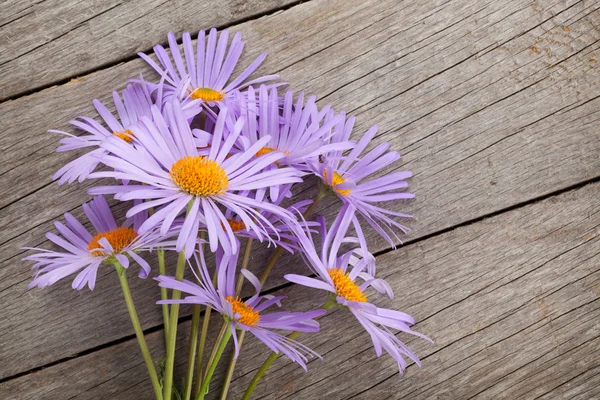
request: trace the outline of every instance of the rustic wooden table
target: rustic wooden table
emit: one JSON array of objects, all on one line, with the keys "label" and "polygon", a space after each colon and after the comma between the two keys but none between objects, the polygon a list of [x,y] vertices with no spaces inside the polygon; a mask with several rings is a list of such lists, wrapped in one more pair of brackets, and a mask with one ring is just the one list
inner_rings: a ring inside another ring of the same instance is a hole
[{"label": "rustic wooden table", "polygon": [[[306,336],[306,343],[325,357],[310,363],[308,373],[280,358],[256,390],[256,399],[395,399],[600,398],[600,49],[600,4],[594,0],[437,0],[419,1],[373,0],[124,1],[4,0],[0,5],[0,335],[0,399],[147,399],[152,394],[114,272],[103,268],[95,291],[74,291],[66,281],[44,290],[28,290],[29,265],[21,261],[24,245],[49,246],[43,235],[66,210],[78,214],[91,182],[59,187],[50,180],[53,172],[76,155],[54,152],[59,138],[46,129],[68,129],[68,121],[79,115],[95,115],[90,99],[108,100],[112,90],[124,87],[125,79],[150,70],[135,54],[165,41],[167,32],[195,31],[212,26],[243,32],[246,42],[245,61],[265,50],[270,53],[261,73],[278,73],[296,89],[318,94],[321,106],[328,103],[357,116],[359,133],[376,122],[381,126],[377,141],[388,141],[403,155],[403,167],[415,171],[411,184],[418,200],[397,207],[414,213],[413,231],[399,250],[390,253],[383,242],[374,242],[380,271],[396,290],[393,306],[417,317],[417,329],[436,340],[434,345],[404,337],[422,358],[423,369],[411,365],[401,379],[389,357],[377,358],[367,334],[338,311],[323,318],[323,334]],[[132,288],[152,352],[160,356],[164,339],[153,281],[135,280]],[[265,347],[248,339],[233,380],[231,398],[238,399],[265,354]],[[300,310],[316,305],[310,294],[284,284],[283,273],[303,268],[297,258],[276,270],[267,288],[290,296]],[[190,309],[184,309],[180,343],[184,352]],[[266,253],[262,249],[253,254],[252,265],[258,266]],[[322,205],[320,212],[328,214],[330,204]]]}]

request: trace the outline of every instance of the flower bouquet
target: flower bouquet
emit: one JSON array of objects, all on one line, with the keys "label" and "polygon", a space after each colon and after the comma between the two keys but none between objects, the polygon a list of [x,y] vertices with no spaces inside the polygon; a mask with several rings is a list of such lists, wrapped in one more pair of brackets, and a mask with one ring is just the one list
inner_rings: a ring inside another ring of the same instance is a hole
[{"label": "flower bouquet", "polygon": [[[189,33],[184,33],[181,48],[172,32],[168,37],[170,51],[157,44],[153,56],[139,54],[158,74],[156,81],[134,78],[121,93],[113,92],[115,115],[100,101],[92,100],[100,118],[80,117],[70,122],[79,135],[54,130],[64,136],[57,151],[90,150],[55,173],[58,184],[109,177],[108,185],[90,188],[93,199],[81,207],[91,225],[90,230],[68,212],[63,222],[55,221],[56,232],[45,236],[61,250],[34,249],[25,259],[33,262],[34,279],[29,286],[43,288],[74,274],[73,289],[94,289],[98,268],[115,267],[156,399],[204,399],[212,378],[228,342],[233,341],[233,352],[221,390],[221,398],[225,400],[238,355],[242,354],[245,335],[250,334],[264,344],[265,358],[242,398],[247,399],[278,355],[284,355],[306,370],[309,359],[321,356],[297,340],[302,333],[316,334],[320,327],[318,320],[331,309],[341,309],[370,335],[377,357],[385,351],[396,361],[401,374],[409,359],[420,365],[418,357],[394,334],[394,330],[428,339],[410,328],[415,322],[410,315],[369,302],[367,292],[372,289],[393,298],[390,285],[376,274],[376,259],[369,251],[364,230],[372,230],[393,246],[400,241],[396,234],[408,231],[399,221],[411,216],[391,210],[385,204],[415,197],[406,191],[411,172],[381,172],[400,158],[386,143],[368,146],[378,130],[375,125],[356,141],[350,139],[355,119],[326,106],[319,109],[313,96],[283,92],[277,74],[249,79],[266,57],[263,53],[238,75],[232,77],[245,45],[239,32],[229,42],[229,32],[200,31],[194,45]],[[155,278],[164,321],[166,359],[158,361],[149,352],[126,279],[133,263],[140,279]],[[305,274],[287,273],[284,278],[323,298],[321,308],[299,312],[285,311],[285,297],[263,294],[263,285],[282,254],[297,253],[306,265]],[[186,374],[181,385],[175,385],[173,376],[180,304],[192,304],[192,318]],[[260,244],[273,249],[257,277],[248,268],[252,247]],[[124,222],[118,224],[104,196],[130,203]],[[221,326],[212,351],[206,348],[211,312],[218,314]],[[337,208],[331,221],[313,214],[317,205],[329,196]],[[177,265],[166,266],[165,252],[178,252]],[[241,297],[244,282],[252,286],[254,295]],[[153,271],[148,260],[157,260],[158,271]],[[300,198],[313,191],[313,198]]]}]

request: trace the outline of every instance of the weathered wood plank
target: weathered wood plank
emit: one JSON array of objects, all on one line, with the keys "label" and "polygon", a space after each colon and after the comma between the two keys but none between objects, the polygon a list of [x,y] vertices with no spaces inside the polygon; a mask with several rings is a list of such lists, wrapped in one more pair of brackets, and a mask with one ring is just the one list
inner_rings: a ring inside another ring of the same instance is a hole
[{"label": "weathered wood plank", "polygon": [[[369,294],[377,302],[407,311],[418,318],[416,329],[432,337],[435,345],[398,335],[421,355],[424,367],[420,369],[411,364],[403,378],[398,377],[394,364],[388,357],[376,358],[369,337],[346,312],[335,311],[321,319],[322,333],[301,337],[302,341],[323,355],[324,359],[310,362],[308,374],[284,359],[279,359],[258,387],[254,398],[274,399],[357,398],[423,399],[428,398],[533,398],[544,395],[548,398],[566,398],[578,394],[584,399],[597,388],[600,324],[600,182],[578,189],[453,230],[378,257],[378,269],[394,288],[397,297],[391,301]],[[145,367],[127,353],[136,350],[135,341],[129,341],[4,383],[0,388],[11,399],[43,398],[48,399],[90,399],[108,395],[115,399],[125,399],[132,394],[127,388],[133,386],[138,398],[151,398],[151,389],[144,379]],[[264,347],[250,339],[243,349],[232,384],[231,399],[239,397],[264,356]],[[295,310],[318,306],[321,293],[291,286],[282,292],[290,297],[287,303]],[[147,335],[153,349],[158,352],[163,344],[160,332]],[[212,385],[212,398],[216,398],[219,385]],[[187,332],[187,322],[181,332]]]},{"label": "weathered wood plank", "polygon": [[[330,329],[343,333],[343,338],[329,339],[316,336],[305,342],[325,354],[324,358],[336,364],[314,363],[309,375],[295,374],[294,379],[286,378],[292,367],[281,359],[261,387],[260,398],[388,398],[519,398],[532,398],[541,395],[598,364],[598,338],[600,334],[598,289],[600,282],[600,219],[599,184],[592,184],[583,188],[505,213],[418,243],[380,257],[381,273],[391,282],[397,296],[396,305],[419,317],[418,329],[437,341],[434,347],[415,339],[409,342],[423,358],[425,367],[421,370],[412,365],[403,379],[398,378],[389,359],[376,359],[367,337],[342,329],[334,322]],[[402,268],[390,268],[402,259]],[[284,378],[289,387],[280,385]]]},{"label": "weathered wood plank", "polygon": [[[450,71],[429,79],[423,74],[425,81],[419,86],[412,89],[408,86],[399,90],[410,90],[402,96],[395,93],[391,103],[369,109],[369,119],[359,118],[361,128],[373,121],[381,121],[382,130],[388,137],[395,136],[408,155],[413,149],[451,140],[454,136],[459,144],[471,137],[457,135],[456,130],[464,131],[464,125],[479,125],[482,120],[488,124],[509,123],[500,133],[483,131],[483,138],[488,140],[505,138],[540,120],[557,113],[568,111],[572,107],[594,98],[594,94],[581,92],[571,78],[559,79],[555,70],[548,70],[545,59],[536,59],[541,70],[536,76],[515,86],[515,82],[510,76],[521,72],[513,67],[516,62],[532,68],[532,60],[527,57],[530,43],[521,43],[521,48],[515,52],[524,56],[524,60],[514,60],[502,50],[487,59],[475,59],[472,65],[458,65]],[[67,161],[73,155],[65,154],[56,155],[51,152],[56,144],[56,136],[42,134],[44,128],[57,125],[52,121],[39,118],[39,112],[18,116],[25,108],[25,103],[31,104],[33,109],[58,102],[64,105],[65,112],[53,113],[51,118],[65,120],[57,128],[66,128],[66,119],[79,113],[91,113],[90,104],[81,104],[80,93],[85,92],[91,97],[103,94],[106,99],[105,87],[115,86],[123,80],[121,76],[130,76],[142,67],[138,61],[134,68],[123,70],[115,67],[104,74],[93,74],[86,81],[22,99],[23,102],[9,102],[3,113],[7,118],[8,133],[1,144],[3,149],[12,149],[2,167],[2,185],[12,182],[18,182],[16,189],[4,195],[0,204],[4,207],[50,184],[48,171],[52,172]],[[312,86],[310,82],[303,81],[312,79],[312,73],[308,73],[304,62],[293,73],[291,81],[299,81],[298,87],[308,86],[316,91],[321,83],[334,81],[328,77]],[[411,71],[395,71],[382,76],[383,83],[376,86],[390,87],[393,79],[402,79],[417,74],[422,65],[416,64]],[[583,56],[579,59],[570,52],[560,55],[570,59],[566,62],[577,62],[569,67],[580,75],[579,68],[585,72],[587,58]],[[348,104],[351,109],[355,108],[355,102],[362,97],[351,91],[343,97],[332,96],[336,104]],[[336,83],[344,89],[354,84],[346,82],[356,78],[343,71],[338,71]],[[383,50],[379,53],[365,56],[361,64],[389,53],[394,44]],[[323,65],[323,61],[337,59],[330,54],[324,54],[321,60],[318,54],[312,61],[315,66]],[[468,153],[475,144],[488,144],[477,137],[460,151]],[[538,102],[525,108],[529,93],[540,92],[537,96]],[[584,179],[594,177],[594,169],[582,171],[579,165],[574,173],[583,173]],[[486,107],[478,100],[483,96],[493,96],[489,102],[496,104]],[[446,156],[449,162],[436,164],[439,169],[450,166],[458,160]],[[591,19],[597,18],[597,12],[582,20],[581,25],[589,25]],[[358,41],[353,38],[331,50],[340,53],[339,47]],[[272,61],[281,68],[282,59],[291,55],[285,54]],[[520,39],[524,42],[536,40],[537,36],[527,37],[523,35]],[[26,159],[25,155],[30,154],[32,145],[36,147],[35,156]],[[503,107],[515,100],[521,101],[505,111]],[[8,228],[2,241],[6,241],[14,232]],[[451,146],[441,146],[435,150],[455,151]],[[370,92],[388,95],[385,90],[374,88]],[[573,17],[578,19],[581,11],[572,8]],[[424,156],[432,156],[433,151],[418,155],[419,162]],[[32,225],[23,226],[19,220],[20,234]],[[564,177],[560,184],[571,181],[573,177]],[[502,104],[502,100],[512,95],[517,96]],[[552,81],[556,85],[548,87],[544,81]],[[371,78],[377,77],[381,72],[374,71]],[[595,38],[589,37],[586,42],[594,43]],[[424,56],[435,49],[423,50]],[[482,72],[493,67],[489,75]],[[418,126],[411,117],[417,115]],[[38,224],[48,219],[39,219],[34,222]],[[453,84],[452,90],[441,90]],[[587,137],[594,139],[590,132],[585,132]],[[435,66],[431,73],[440,73]],[[547,101],[548,97],[553,98],[552,105]],[[324,75],[322,71],[317,71],[316,76]],[[596,71],[590,70],[589,79]],[[58,210],[53,210],[55,216],[59,215]],[[434,138],[439,134],[444,136],[439,139]],[[474,151],[482,151],[483,145]],[[49,187],[45,195],[54,189]],[[467,134],[473,135],[472,127]],[[268,65],[273,71],[279,69]],[[592,86],[596,80],[590,79]],[[351,71],[358,69],[353,65]],[[334,67],[339,64],[335,60]]]},{"label": "weathered wood plank", "polygon": [[600,374],[598,374],[598,365],[578,375],[543,395],[538,397],[540,399],[544,399],[546,400],[559,398],[577,400],[591,399],[600,397]]},{"label": "weathered wood plank", "polygon": [[194,31],[210,27],[228,25],[293,4],[294,0],[244,1],[191,1],[187,0],[169,1],[162,0],[142,1],[97,0],[75,1],[46,0],[27,5],[18,5],[3,3],[0,7],[0,36],[2,40],[0,55],[0,81],[2,85],[0,100],[8,98],[75,77],[135,56],[138,51],[147,51],[156,43],[166,42],[166,32],[173,31],[180,35],[185,30]]},{"label": "weathered wood plank", "polygon": [[[495,118],[504,118],[511,123],[511,118],[495,115],[499,110],[505,113],[512,112],[511,116],[520,118],[511,126],[506,126],[511,130],[511,134],[537,121],[558,112],[567,111],[572,107],[594,98],[593,94],[582,94],[574,90],[575,83],[567,79],[558,79],[553,70],[547,70],[544,60],[538,60],[541,70],[536,78],[550,78],[544,80],[556,82],[558,80],[560,84],[548,88],[542,84],[536,85],[537,79],[530,79],[515,87],[512,80],[504,75],[518,73],[520,69],[514,69],[515,60],[495,55],[486,60],[477,59],[476,65],[468,65],[468,69],[464,70],[459,66],[438,79],[426,79],[421,86],[413,88],[416,93],[393,97],[396,103],[370,109],[371,118],[378,112],[383,114],[379,118],[359,119],[360,123],[359,129],[375,120],[381,120],[382,129],[387,136],[398,136],[397,139],[408,154],[417,146],[421,147],[439,133],[444,135],[443,142],[457,136],[453,125],[459,124],[462,132],[464,125],[477,123],[481,120],[488,121],[492,120],[490,114]],[[35,113],[36,117],[31,122],[28,115],[15,116],[25,109],[25,103],[10,101],[4,115],[16,117],[7,119],[8,133],[1,144],[3,149],[12,151],[5,155],[7,159],[2,168],[2,184],[16,181],[20,184],[12,191],[3,196],[1,206],[6,207],[30,193],[34,193],[50,184],[48,170],[53,171],[73,156],[66,154],[55,155],[51,152],[56,144],[56,136],[42,134],[44,128],[55,125],[54,123],[38,117],[39,113]],[[91,113],[90,104],[81,104],[80,93],[85,92],[92,96],[103,94],[106,99],[105,87],[118,85],[123,78],[116,73],[123,72],[123,76],[133,75],[141,66],[138,61],[137,66],[128,72],[115,67],[104,74],[92,74],[89,79],[93,82],[82,82],[72,86],[66,86],[34,96],[24,98],[23,101],[36,106],[60,101],[67,111],[63,113],[54,113],[51,118],[61,118],[65,120],[70,116],[80,113]],[[515,99],[522,101],[506,111],[502,109],[505,104],[497,104],[498,107],[483,107],[480,101],[474,101],[484,94],[487,96],[494,95],[492,100],[496,103],[511,95],[520,96]],[[306,65],[301,65],[290,80],[297,80],[302,82],[296,86],[303,87],[302,80],[311,79],[311,73],[307,73]],[[337,104],[350,104],[349,108],[355,108],[354,102],[361,97],[350,91],[344,98],[334,98]],[[356,77],[339,70],[337,82],[343,90],[354,83],[346,82]],[[523,108],[524,102],[532,91],[541,91],[538,102],[534,107],[530,105],[528,110]],[[406,72],[398,72],[383,75],[383,86],[389,87],[393,79],[406,78]],[[549,105],[542,103],[547,98],[558,95],[564,96],[556,104]],[[497,140],[507,136],[505,131],[495,136],[485,131],[484,138]],[[456,80],[456,92],[450,90],[440,91],[441,84],[447,86]],[[414,120],[409,120],[409,115],[417,115],[417,121],[427,117],[427,121],[415,127]],[[371,58],[379,59],[381,55],[391,53],[385,49],[376,57],[366,56],[362,63]],[[37,149],[34,157],[26,158],[25,155],[30,154],[32,143]],[[450,158],[450,163],[438,163],[439,167],[448,167],[458,160]],[[324,61],[337,58],[325,53],[322,60],[318,59],[313,61]],[[8,237],[1,237],[5,242],[14,232],[10,228],[4,232]],[[569,67],[576,71],[581,66],[585,72],[586,65],[575,64]],[[592,170],[588,172],[579,170],[574,172],[587,172],[583,175],[587,178],[595,176]],[[526,58],[519,62],[531,68],[531,60]],[[481,73],[491,66],[497,68],[488,75]],[[316,82],[315,91],[321,83],[333,81],[327,77],[324,81]],[[527,53],[529,43],[524,43],[521,53]],[[397,124],[400,117],[404,127],[399,132]],[[457,117],[456,106],[465,112]],[[370,92],[385,94],[384,90],[374,89]],[[409,72],[417,74],[421,65],[416,65],[416,69]],[[457,137],[459,143],[470,137]],[[469,71],[480,64],[485,66],[473,71]],[[66,128],[66,122],[62,122],[58,128]],[[470,147],[460,150],[468,152],[473,143],[469,142]],[[580,13],[573,9],[574,17],[578,17]],[[29,227],[24,226],[18,221],[21,226],[20,232]],[[588,17],[597,19],[597,12]],[[568,52],[561,57],[569,57],[573,54]],[[588,42],[593,43],[595,38],[589,37]],[[416,106],[410,106],[415,101],[420,101]],[[434,103],[432,107],[424,108],[430,103]],[[23,122],[33,124],[24,127]],[[498,62],[496,57],[500,57],[503,63]],[[48,219],[42,219],[34,222],[39,223]],[[322,65],[322,62],[315,62],[314,65]],[[25,132],[24,135],[17,135],[17,132]],[[407,147],[406,141],[414,144]],[[376,71],[372,74],[376,76],[380,73]],[[280,59],[273,62],[281,64]],[[582,20],[589,25],[588,19]],[[579,61],[588,61],[583,57]],[[322,71],[317,71],[318,75],[322,75]],[[541,109],[545,105],[549,110]],[[436,68],[432,72],[440,72]],[[577,57],[571,57],[574,62]],[[442,150],[449,146],[438,148]],[[309,81],[306,85],[311,88]],[[46,190],[53,191],[54,187]],[[472,83],[479,83],[478,87]],[[479,139],[475,143],[482,143]],[[522,39],[535,39],[535,37]],[[339,47],[334,50],[339,52]],[[357,40],[349,40],[350,43]],[[592,69],[590,73],[596,73]],[[429,151],[426,155],[432,155]],[[562,183],[570,179],[566,178]],[[593,85],[594,80],[590,79]],[[406,110],[410,109],[411,114]],[[442,128],[442,132],[437,132]]]},{"label": "weathered wood plank", "polygon": [[[379,121],[382,133],[377,140],[389,140],[394,148],[403,149],[407,166],[417,173],[412,183],[419,200],[407,207],[417,214],[414,239],[596,177],[600,169],[598,131],[597,68],[589,61],[597,47],[597,32],[589,29],[599,17],[592,3],[545,1],[532,8],[529,2],[491,3],[484,6],[467,1],[412,4],[314,1],[278,14],[237,26],[252,45],[247,47],[249,58],[267,47],[271,53],[263,72],[283,70],[283,78],[306,90],[325,94],[337,106],[353,109],[359,116],[358,130]],[[137,60],[91,75],[79,81],[0,105],[0,118],[6,116],[7,133],[0,140],[3,158],[0,186],[12,189],[1,197],[0,223],[6,228],[0,233],[3,257],[0,267],[1,294],[12,317],[0,321],[1,332],[32,332],[45,338],[49,331],[58,340],[43,350],[29,337],[19,334],[1,353],[19,360],[0,371],[3,378],[132,334],[127,323],[113,324],[108,318],[126,322],[126,311],[104,309],[102,304],[119,298],[118,287],[110,283],[112,276],[103,276],[94,295],[72,293],[67,283],[45,291],[25,291],[29,273],[19,260],[19,245],[40,243],[51,219],[80,205],[85,185],[59,188],[50,185],[49,175],[71,156],[52,154],[57,139],[41,133],[56,121],[91,111],[89,104],[80,104],[83,95],[106,98],[106,88],[119,87],[126,76],[134,75],[143,65]],[[153,305],[154,293],[145,289],[152,283],[136,281],[134,290],[144,296],[141,307],[144,326],[156,326],[161,317]],[[74,314],[72,304],[62,302],[64,298],[74,298],[81,302],[81,311]],[[566,45],[553,43],[562,31]],[[543,42],[543,52],[537,53],[530,47]],[[283,271],[275,271],[272,284],[279,282]],[[67,333],[80,339],[62,343]],[[23,299],[28,299],[29,309],[23,314]],[[385,245],[378,241],[372,250],[384,249]],[[311,32],[300,29],[310,20]],[[321,210],[327,213],[332,204],[326,204]]]},{"label": "weathered wood plank", "polygon": [[[67,361],[28,375],[0,384],[0,392],[6,400],[23,400],[32,398],[57,399],[93,399],[110,397],[115,398],[133,398],[140,399],[153,398],[152,390],[148,391],[146,387],[147,382],[145,366],[134,356],[139,350],[136,340],[128,340],[123,343]],[[151,352],[156,359],[164,356],[164,346],[163,331],[146,334],[146,338]],[[188,321],[181,324],[177,350],[178,354],[187,354],[190,323]],[[217,315],[213,315],[208,338],[210,349],[222,321]],[[251,353],[262,355],[265,350],[265,346],[250,338],[243,347]],[[299,299],[291,308],[298,310],[309,306],[305,298],[300,298],[298,288],[294,288],[285,292]],[[185,361],[181,358],[176,360],[175,375],[182,376],[186,367]],[[223,376],[226,364],[218,365],[215,382]],[[43,385],[35,387],[31,386],[31,379],[47,382]],[[65,386],[63,379],[68,376],[76,384]],[[80,366],[75,365],[75,360],[84,360]],[[231,352],[231,345],[225,351]]]}]

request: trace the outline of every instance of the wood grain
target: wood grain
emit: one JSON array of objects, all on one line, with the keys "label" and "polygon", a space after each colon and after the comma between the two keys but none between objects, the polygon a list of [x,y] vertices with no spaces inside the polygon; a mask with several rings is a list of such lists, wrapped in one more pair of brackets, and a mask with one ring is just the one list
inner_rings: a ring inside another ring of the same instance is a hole
[{"label": "wood grain", "polygon": [[148,51],[155,43],[166,43],[166,33],[173,30],[180,39],[182,32],[189,30],[195,32],[215,26],[224,26],[290,6],[293,0],[244,1],[234,0],[221,1],[157,0],[145,1],[98,0],[76,1],[44,0],[29,4],[25,2],[3,2],[0,6],[0,35],[1,39],[0,64],[1,100],[49,86],[134,57],[138,51]]},{"label": "wood grain", "polygon": [[[600,226],[599,184],[594,184],[460,228],[380,257],[381,272],[391,283],[398,298],[392,304],[418,317],[418,329],[435,339],[434,347],[418,340],[407,341],[422,357],[424,368],[409,367],[405,377],[400,379],[394,371],[394,363],[388,358],[376,359],[367,336],[338,320],[332,323],[328,334],[311,337],[306,343],[324,354],[325,363],[314,362],[310,373],[306,375],[297,372],[291,377],[293,366],[280,359],[255,398],[275,399],[348,398],[423,398],[510,398],[536,398],[597,365],[600,358],[598,339],[600,335],[598,290],[600,283],[600,244],[598,237]],[[401,259],[403,268],[393,267]],[[236,387],[243,387],[244,377]],[[238,398],[238,391],[231,398]]]},{"label": "wood grain", "polygon": [[[394,207],[416,213],[411,241],[597,178],[600,168],[598,73],[597,62],[600,15],[593,1],[512,1],[508,2],[440,1],[410,3],[314,0],[231,28],[242,31],[247,42],[245,61],[268,48],[270,54],[261,73],[279,72],[295,88],[322,94],[321,104],[329,102],[358,116],[357,133],[376,122],[381,126],[376,142],[387,140],[405,157],[399,168],[411,168],[416,174],[411,183],[418,201]],[[77,207],[88,198],[83,194],[92,182],[58,188],[49,181],[52,173],[75,155],[54,153],[58,138],[44,132],[48,128],[66,129],[68,119],[80,114],[93,114],[89,98],[108,99],[110,89],[122,87],[126,78],[149,70],[138,59],[97,71],[72,82],[0,104],[1,149],[0,178],[0,214],[2,255],[0,265],[0,297],[4,300],[6,317],[0,321],[0,355],[15,361],[0,368],[0,379],[79,354],[131,335],[126,312],[111,306],[121,298],[110,270],[102,271],[96,292],[73,292],[66,282],[45,291],[26,291],[30,273],[20,259],[23,245],[47,245],[42,234],[51,228],[50,221]],[[134,280],[134,293],[139,293],[143,327],[150,328],[161,323],[150,281]],[[280,285],[283,269],[276,270],[269,287]],[[387,246],[373,237],[373,252]],[[321,212],[331,215],[334,203],[323,205]],[[256,253],[254,266],[259,266],[264,253]]]},{"label": "wood grain", "polygon": [[[432,337],[435,345],[399,334],[422,357],[423,369],[411,365],[402,379],[390,357],[376,357],[368,335],[347,312],[335,311],[322,318],[322,331],[318,334],[301,336],[302,342],[319,352],[325,360],[310,361],[308,374],[286,359],[278,359],[257,389],[255,399],[348,399],[511,398],[570,398],[578,394],[591,399],[598,388],[588,380],[597,381],[600,331],[600,183],[594,183],[439,235],[378,257],[378,269],[393,287],[397,298],[391,301],[369,293],[372,302],[409,312],[417,318],[416,329]],[[139,398],[151,398],[151,389],[147,383],[144,365],[129,352],[136,352],[136,342],[131,340],[5,383],[0,388],[12,399],[91,399],[109,395],[114,399],[129,399],[133,390]],[[239,398],[265,354],[263,345],[250,338],[243,348],[232,385],[231,398]],[[285,304],[295,311],[315,307],[323,301],[321,292],[292,287],[282,291],[290,297]],[[161,332],[147,335],[153,351],[159,355],[163,345]],[[186,343],[187,323],[182,325],[182,343]],[[218,394],[218,385],[212,385],[212,399]],[[220,368],[215,383],[222,376]]]}]

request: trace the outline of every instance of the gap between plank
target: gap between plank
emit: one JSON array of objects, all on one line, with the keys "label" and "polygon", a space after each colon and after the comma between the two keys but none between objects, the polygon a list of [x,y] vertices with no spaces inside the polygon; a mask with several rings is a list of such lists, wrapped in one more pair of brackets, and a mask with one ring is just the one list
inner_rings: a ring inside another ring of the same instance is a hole
[{"label": "gap between plank", "polygon": [[[0,104],[33,94],[55,86],[60,86],[68,83],[74,78],[94,73],[101,70],[110,68],[122,63],[130,62],[138,58],[137,53],[106,63],[100,64],[93,68],[82,71],[75,75],[30,89],[19,92],[2,100]],[[267,16],[280,12],[285,11],[312,0],[298,0],[286,5],[268,10],[241,18],[233,20],[225,24],[214,26],[218,31],[237,25]],[[147,53],[153,50],[152,48],[139,51]],[[176,40],[178,44],[182,45],[182,37]],[[166,46],[169,44],[166,41],[158,44]]]}]

